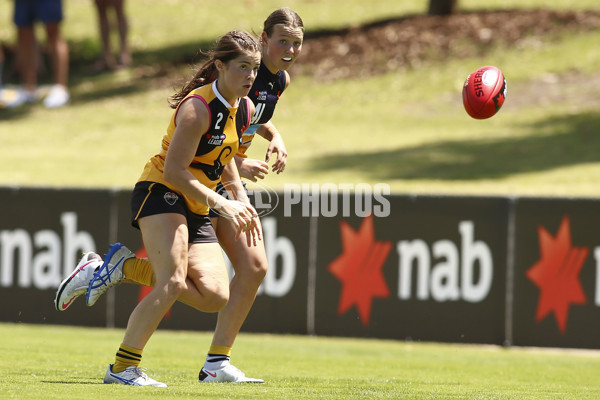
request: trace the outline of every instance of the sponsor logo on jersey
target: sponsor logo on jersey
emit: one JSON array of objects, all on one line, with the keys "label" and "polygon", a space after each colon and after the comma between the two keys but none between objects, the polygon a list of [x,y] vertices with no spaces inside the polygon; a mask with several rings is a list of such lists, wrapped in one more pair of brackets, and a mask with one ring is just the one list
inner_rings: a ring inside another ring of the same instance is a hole
[{"label": "sponsor logo on jersey", "polygon": [[208,144],[210,145],[221,146],[227,135],[223,134],[218,134],[214,135],[208,134],[206,136],[208,140]]},{"label": "sponsor logo on jersey", "polygon": [[266,101],[267,99],[268,92],[266,91],[261,91],[256,94],[257,96],[257,101]]},{"label": "sponsor logo on jersey", "polygon": [[178,195],[176,193],[172,192],[168,192],[164,194],[164,198],[167,203],[172,206],[175,204],[178,199]]}]

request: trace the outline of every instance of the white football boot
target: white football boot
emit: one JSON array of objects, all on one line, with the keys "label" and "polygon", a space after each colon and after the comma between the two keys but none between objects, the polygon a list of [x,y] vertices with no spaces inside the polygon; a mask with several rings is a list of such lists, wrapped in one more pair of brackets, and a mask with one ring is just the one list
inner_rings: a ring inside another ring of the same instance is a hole
[{"label": "white football boot", "polygon": [[110,246],[110,251],[104,256],[104,262],[94,275],[89,284],[86,296],[86,304],[92,307],[95,303],[109,288],[118,284],[125,278],[123,271],[124,262],[128,259],[136,255],[121,243],[117,243]]},{"label": "white football boot", "polygon": [[54,302],[55,304],[55,308],[59,311],[64,311],[70,306],[77,297],[85,293],[88,289],[89,284],[94,275],[96,269],[102,265],[103,261],[99,255],[93,252],[87,252],[81,259],[73,272],[66,278],[62,281],[57,290]]},{"label": "white football boot", "polygon": [[104,384],[119,384],[139,386],[167,387],[166,383],[159,382],[151,378],[144,372],[145,368],[136,367],[132,366],[127,368],[123,371],[118,373],[112,372],[113,364],[110,364],[105,375],[104,380]]},{"label": "white football boot", "polygon": [[224,368],[216,370],[208,370],[203,367],[199,374],[199,382],[220,382],[243,383],[264,383],[264,380],[255,378],[250,378],[246,377],[244,373],[234,366],[228,363]]}]

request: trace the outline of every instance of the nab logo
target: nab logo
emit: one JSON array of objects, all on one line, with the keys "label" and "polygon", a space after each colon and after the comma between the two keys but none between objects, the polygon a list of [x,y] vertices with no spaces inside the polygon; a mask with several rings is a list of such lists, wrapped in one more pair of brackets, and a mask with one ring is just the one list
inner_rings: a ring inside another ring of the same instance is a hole
[{"label": "nab logo", "polygon": [[[401,301],[423,301],[432,300],[438,303],[453,301],[462,301],[470,303],[479,303],[486,299],[492,287],[494,270],[492,253],[488,244],[480,240],[475,240],[474,223],[470,221],[459,221],[458,228],[461,239],[459,245],[445,239],[429,244],[420,239],[398,241],[396,246],[398,258],[398,278],[397,299]],[[358,231],[354,231],[347,223],[341,222],[340,228],[341,234],[342,254],[329,264],[328,269],[342,284],[338,310],[339,315],[346,313],[352,306],[356,306],[360,319],[364,326],[369,325],[372,302],[374,298],[389,298],[390,292],[382,271],[392,246],[392,242],[377,241],[374,234],[373,215],[369,215],[363,221]],[[416,299],[411,293],[413,278],[416,282]]]},{"label": "nab logo", "polygon": [[527,278],[535,284],[540,291],[535,321],[540,322],[550,313],[554,313],[560,332],[564,334],[566,330],[570,305],[582,305],[588,303],[581,285],[579,274],[590,250],[585,247],[576,247],[572,245],[569,216],[565,216],[554,238],[543,226],[538,226],[538,237],[540,249],[540,258],[526,273]]}]

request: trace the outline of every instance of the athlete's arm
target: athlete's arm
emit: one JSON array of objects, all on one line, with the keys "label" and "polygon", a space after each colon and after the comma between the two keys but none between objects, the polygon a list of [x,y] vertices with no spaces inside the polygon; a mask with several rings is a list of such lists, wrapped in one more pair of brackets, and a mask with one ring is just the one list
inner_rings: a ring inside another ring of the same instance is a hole
[{"label": "athlete's arm", "polygon": [[179,108],[176,119],[176,128],[166,156],[163,176],[176,190],[202,204],[207,205],[224,214],[229,215],[238,231],[246,230],[252,227],[254,213],[242,203],[225,199],[196,179],[188,169],[194,157],[202,136],[209,128],[210,115],[207,107],[200,99],[190,98],[183,103]]},{"label": "athlete's arm", "polygon": [[271,169],[279,174],[284,171],[286,165],[288,153],[280,133],[271,121],[269,121],[262,125],[257,129],[256,133],[270,142],[266,154],[266,163],[270,160],[272,154],[277,153],[277,157]]},{"label": "athlete's arm", "polygon": [[238,155],[234,157],[239,173],[239,175],[244,178],[251,180],[253,182],[257,182],[258,179],[264,179],[265,175],[269,173],[268,165],[265,161],[257,160],[258,159],[245,158]]},{"label": "athlete's arm", "polygon": [[270,160],[272,153],[277,153],[277,158],[273,165],[272,170],[278,174],[284,171],[287,158],[287,150],[280,134],[271,121],[266,122],[268,123],[262,125],[257,129],[256,133],[268,140],[270,142],[266,153],[266,161],[242,157],[236,155],[235,160],[240,176],[255,182],[259,179],[263,179],[269,171],[268,161]]},{"label": "athlete's arm", "polygon": [[[275,126],[272,121],[268,121],[257,129],[256,133],[270,142],[266,154],[266,161],[269,161],[273,153],[277,153],[277,158],[272,167],[272,170],[278,174],[284,171],[286,165],[288,153],[281,135]],[[289,86],[291,78],[288,72],[284,71],[286,79],[284,91]]]},{"label": "athlete's arm", "polygon": [[[176,128],[166,156],[163,177],[179,191],[184,194],[203,204],[209,205],[208,200],[211,196],[213,191],[198,181],[188,169],[194,157],[202,135],[208,130],[210,118],[208,109],[204,103],[198,99],[194,98],[188,98],[178,109],[176,120]],[[209,203],[213,206],[213,200]]]},{"label": "athlete's arm", "polygon": [[[270,142],[265,157],[265,162],[256,159],[252,159],[236,155],[235,160],[240,176],[255,182],[259,179],[263,179],[268,172],[268,163],[273,153],[277,153],[277,157],[271,169],[278,174],[284,171],[286,165],[288,153],[280,133],[272,122],[269,121],[257,128],[256,133]],[[285,89],[290,84],[290,75],[284,70],[286,78]]]}]

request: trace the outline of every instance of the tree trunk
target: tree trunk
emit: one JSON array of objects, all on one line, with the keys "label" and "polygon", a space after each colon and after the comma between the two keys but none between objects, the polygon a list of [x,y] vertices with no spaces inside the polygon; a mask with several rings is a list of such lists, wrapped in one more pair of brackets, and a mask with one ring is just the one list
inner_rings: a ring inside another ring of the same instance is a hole
[{"label": "tree trunk", "polygon": [[428,15],[449,15],[455,13],[458,5],[458,0],[430,0],[429,3]]}]

